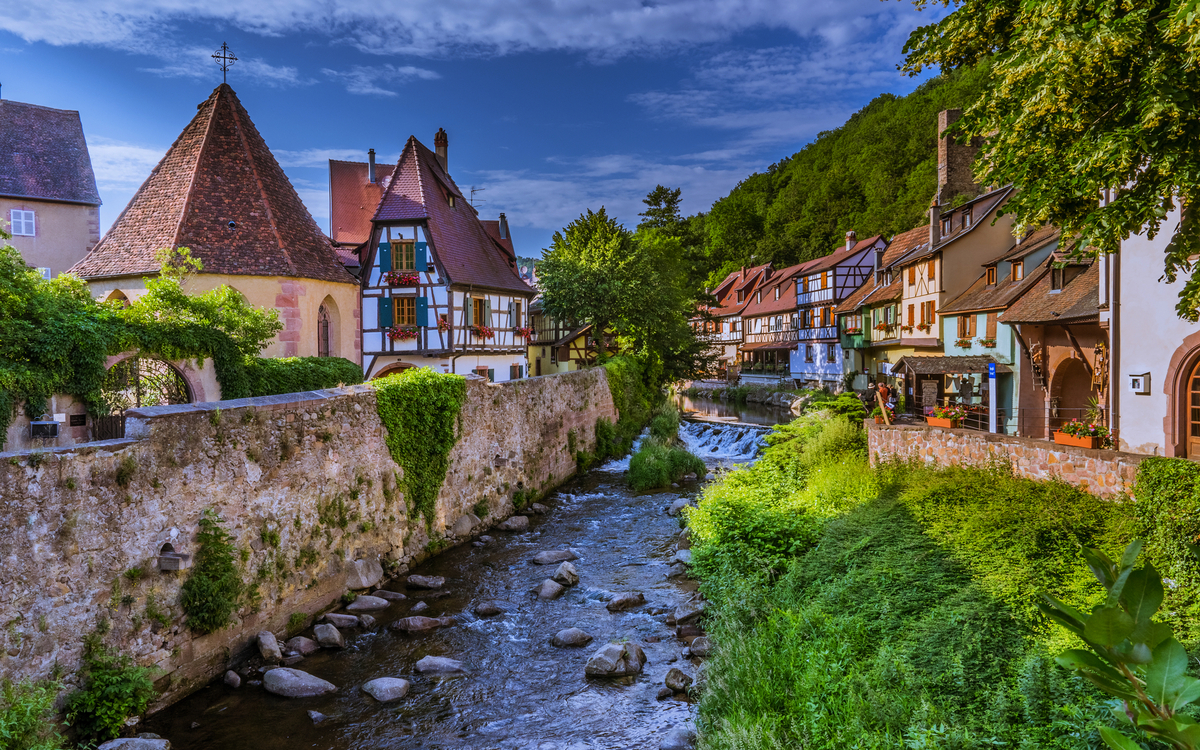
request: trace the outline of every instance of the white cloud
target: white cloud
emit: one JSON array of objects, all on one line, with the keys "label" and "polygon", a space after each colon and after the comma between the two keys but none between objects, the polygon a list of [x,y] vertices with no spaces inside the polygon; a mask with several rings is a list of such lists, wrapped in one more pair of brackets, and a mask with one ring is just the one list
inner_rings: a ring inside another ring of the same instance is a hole
[{"label": "white cloud", "polygon": [[434,71],[412,66],[397,66],[387,64],[378,66],[353,66],[349,71],[338,71],[326,68],[321,70],[326,76],[343,81],[348,92],[354,94],[396,96],[397,92],[384,87],[385,84],[402,84],[414,79],[431,80],[440,78],[439,74]]},{"label": "white cloud", "polygon": [[88,140],[88,148],[98,185],[102,188],[111,187],[135,189],[141,185],[166,152],[166,147],[153,147],[135,144],[100,136],[90,136]]},{"label": "white cloud", "polygon": [[[140,70],[166,77],[184,77],[202,79],[212,79],[217,68],[212,56],[213,50],[196,46],[181,48],[159,46],[137,51],[147,51],[162,60],[162,66],[141,68]],[[302,80],[297,69],[291,66],[274,66],[257,58],[237,59],[233,65],[241,78],[253,80],[267,85],[283,87],[303,84],[309,81]]]}]

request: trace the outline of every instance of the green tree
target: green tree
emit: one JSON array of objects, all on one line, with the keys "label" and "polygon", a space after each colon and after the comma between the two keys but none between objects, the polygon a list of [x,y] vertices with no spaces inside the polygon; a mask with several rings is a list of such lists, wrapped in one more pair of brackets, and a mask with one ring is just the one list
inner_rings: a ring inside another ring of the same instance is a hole
[{"label": "green tree", "polygon": [[647,207],[646,211],[640,214],[643,220],[638,226],[638,230],[648,229],[673,230],[677,229],[684,221],[679,208],[682,190],[679,188],[671,189],[658,184],[643,200]]},{"label": "green tree", "polygon": [[[904,69],[913,75],[931,66],[953,71],[989,60],[994,81],[954,127],[956,135],[982,137],[986,141],[975,169],[982,183],[1014,184],[1019,190],[1007,207],[1023,225],[1057,224],[1069,235],[1079,234],[1088,253],[1117,252],[1123,239],[1144,230],[1152,237],[1163,231],[1171,233],[1164,260],[1167,280],[1190,274],[1176,309],[1180,316],[1195,322],[1200,308],[1200,266],[1190,260],[1200,249],[1200,230],[1193,210],[1200,188],[1200,66],[1200,2],[1196,0],[1129,0],[1080,3],[1069,0],[955,0],[956,10],[937,23],[918,28],[907,41]],[[1176,227],[1164,224],[1168,213],[1174,206],[1182,206],[1182,219]],[[920,9],[930,0],[913,0]]]}]

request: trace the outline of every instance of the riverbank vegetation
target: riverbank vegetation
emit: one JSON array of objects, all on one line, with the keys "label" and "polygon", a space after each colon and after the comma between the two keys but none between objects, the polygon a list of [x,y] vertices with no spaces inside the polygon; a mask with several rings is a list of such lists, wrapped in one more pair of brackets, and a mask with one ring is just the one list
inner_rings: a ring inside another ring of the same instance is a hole
[{"label": "riverbank vegetation", "polygon": [[630,459],[628,475],[630,486],[637,492],[664,487],[679,481],[688,473],[702,478],[707,470],[703,461],[688,451],[679,438],[680,416],[675,406],[664,402],[650,421],[647,435],[643,440],[638,450]]},{"label": "riverbank vegetation", "polygon": [[[936,469],[907,464],[867,465],[862,428],[827,413],[812,413],[774,431],[762,459],[753,467],[735,471],[706,488],[697,508],[685,512],[692,535],[694,564],[712,608],[708,622],[716,653],[707,664],[700,708],[702,748],[1101,748],[1100,727],[1119,725],[1104,694],[1054,662],[1054,656],[1079,642],[1038,611],[1039,596],[1046,593],[1085,612],[1105,600],[1105,592],[1086,567],[1080,548],[1096,548],[1118,559],[1131,538],[1147,539],[1145,556],[1169,576],[1164,615],[1184,644],[1195,647],[1195,562],[1179,551],[1194,514],[1197,471],[1185,462],[1150,463],[1139,477],[1138,504],[1103,501],[1060,482],[1040,483],[1014,477],[1004,463],[984,469]],[[1164,503],[1175,512],[1158,513]]]}]

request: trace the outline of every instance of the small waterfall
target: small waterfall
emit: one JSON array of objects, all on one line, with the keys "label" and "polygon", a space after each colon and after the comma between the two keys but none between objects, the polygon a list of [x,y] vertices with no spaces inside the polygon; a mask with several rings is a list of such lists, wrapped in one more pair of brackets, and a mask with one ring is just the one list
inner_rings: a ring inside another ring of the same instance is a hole
[{"label": "small waterfall", "polygon": [[733,425],[715,423],[683,421],[680,425],[679,434],[680,438],[688,450],[710,465],[722,465],[748,462],[753,460],[765,443],[764,438],[769,428],[741,424]]}]

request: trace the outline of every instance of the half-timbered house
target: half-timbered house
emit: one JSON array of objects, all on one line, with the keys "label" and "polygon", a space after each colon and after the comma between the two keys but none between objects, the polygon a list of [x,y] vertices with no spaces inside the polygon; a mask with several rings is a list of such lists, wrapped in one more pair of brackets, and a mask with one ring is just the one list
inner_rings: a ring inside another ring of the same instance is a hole
[{"label": "half-timbered house", "polygon": [[732,380],[738,376],[739,351],[744,339],[741,313],[753,298],[757,286],[771,271],[770,263],[749,268],[744,267],[729,274],[711,293],[716,300],[715,304],[701,308],[700,315],[692,320],[693,328],[710,343],[717,362],[717,377]]},{"label": "half-timbered house", "polygon": [[748,298],[741,314],[744,340],[741,346],[741,377],[743,382],[774,384],[791,380],[793,356],[798,347],[799,337],[797,307],[797,284],[806,264],[799,264],[781,270],[764,273],[753,292]]},{"label": "half-timbered house", "polygon": [[364,247],[361,265],[364,373],[369,379],[410,367],[431,367],[448,373],[475,373],[498,382],[527,376],[526,340],[532,335],[528,312],[535,291],[520,278],[505,220],[489,231],[448,173],[446,133],[440,129],[435,139],[436,155],[414,137],[408,139],[373,215],[370,240]]}]

